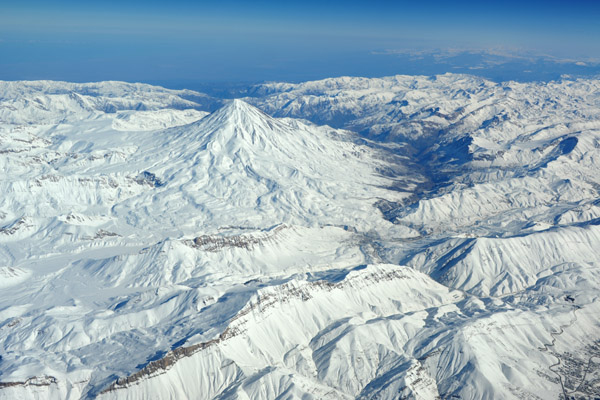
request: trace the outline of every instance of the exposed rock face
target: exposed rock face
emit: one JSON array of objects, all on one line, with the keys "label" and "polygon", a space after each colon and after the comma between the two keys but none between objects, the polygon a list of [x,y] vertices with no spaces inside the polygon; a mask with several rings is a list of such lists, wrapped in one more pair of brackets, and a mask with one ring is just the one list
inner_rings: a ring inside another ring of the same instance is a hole
[{"label": "exposed rock face", "polygon": [[203,235],[197,237],[192,240],[185,241],[186,244],[194,248],[205,251],[216,252],[229,247],[244,248],[242,249],[251,250],[256,246],[263,245],[277,241],[278,234],[289,227],[285,225],[280,225],[271,229],[264,233],[258,234],[245,234],[229,236]]}]

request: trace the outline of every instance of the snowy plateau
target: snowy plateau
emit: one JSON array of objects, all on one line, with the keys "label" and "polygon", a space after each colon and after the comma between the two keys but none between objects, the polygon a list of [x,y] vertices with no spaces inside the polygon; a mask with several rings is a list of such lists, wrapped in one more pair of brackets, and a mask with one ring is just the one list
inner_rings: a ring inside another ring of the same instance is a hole
[{"label": "snowy plateau", "polygon": [[468,75],[447,74],[432,77],[338,78],[300,83],[267,83],[254,86],[233,101],[192,91],[118,82],[80,84],[50,81],[0,83],[0,399],[590,399],[600,396],[600,79],[572,79],[538,83],[494,82]]}]

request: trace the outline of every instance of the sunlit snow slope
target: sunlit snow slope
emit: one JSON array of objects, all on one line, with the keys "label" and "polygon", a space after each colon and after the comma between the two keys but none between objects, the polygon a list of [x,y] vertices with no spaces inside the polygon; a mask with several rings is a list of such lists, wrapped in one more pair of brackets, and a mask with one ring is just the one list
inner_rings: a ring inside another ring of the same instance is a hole
[{"label": "sunlit snow slope", "polygon": [[339,78],[298,84],[276,83],[256,86],[244,100],[219,100],[196,92],[125,83],[0,82],[0,162],[3,172],[0,202],[0,398],[130,398],[266,399],[279,398],[539,399],[600,397],[600,115],[600,80],[578,80],[544,83],[494,83],[462,74],[433,77]]}]

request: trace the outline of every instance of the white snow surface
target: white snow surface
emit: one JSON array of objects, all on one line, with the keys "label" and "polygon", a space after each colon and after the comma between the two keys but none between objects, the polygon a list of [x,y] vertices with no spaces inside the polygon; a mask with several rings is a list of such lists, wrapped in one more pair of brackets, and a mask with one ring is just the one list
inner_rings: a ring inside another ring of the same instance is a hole
[{"label": "white snow surface", "polygon": [[471,76],[447,74],[435,77],[337,78],[298,84],[272,83],[255,86],[243,100],[220,100],[198,93],[130,83],[0,82],[0,267],[0,399],[160,398],[235,399],[311,398],[508,399],[594,398],[600,396],[600,123],[600,81],[588,79],[541,83],[495,83]]}]

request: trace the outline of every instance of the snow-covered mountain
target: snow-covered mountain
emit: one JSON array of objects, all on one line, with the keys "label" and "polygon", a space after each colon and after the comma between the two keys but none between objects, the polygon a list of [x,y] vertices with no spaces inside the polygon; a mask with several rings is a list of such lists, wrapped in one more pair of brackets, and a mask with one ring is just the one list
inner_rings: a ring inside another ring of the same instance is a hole
[{"label": "snow-covered mountain", "polygon": [[600,80],[577,80],[543,83],[494,83],[475,77],[449,74],[435,77],[339,78],[298,84],[276,83],[256,86],[245,100],[220,100],[195,92],[124,83],[0,82],[0,164],[2,168],[0,211],[0,398],[319,398],[588,398],[600,395],[600,223]]}]

